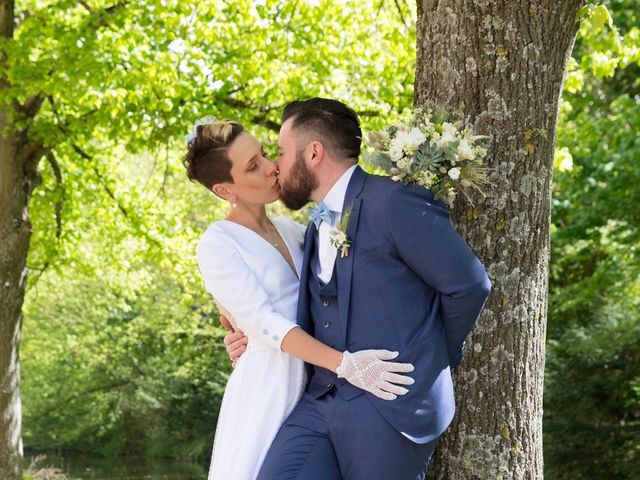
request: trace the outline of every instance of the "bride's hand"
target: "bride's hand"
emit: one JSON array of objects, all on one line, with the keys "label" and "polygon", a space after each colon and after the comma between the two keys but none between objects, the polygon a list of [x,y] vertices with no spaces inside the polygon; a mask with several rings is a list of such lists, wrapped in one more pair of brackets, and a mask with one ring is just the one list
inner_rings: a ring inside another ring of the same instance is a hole
[{"label": "bride's hand", "polygon": [[230,331],[224,338],[224,345],[234,368],[235,368],[237,361],[246,350],[248,339],[241,330],[235,331],[232,325],[226,317],[223,314],[220,318],[220,324]]},{"label": "bride's hand", "polygon": [[413,365],[408,363],[400,363],[388,361],[397,357],[399,353],[385,350],[364,350],[352,353],[345,351],[341,362],[336,372],[339,378],[344,378],[356,387],[363,389],[384,400],[394,400],[399,395],[405,395],[409,390],[398,385],[410,385],[415,382],[411,377],[398,374],[414,371]]}]

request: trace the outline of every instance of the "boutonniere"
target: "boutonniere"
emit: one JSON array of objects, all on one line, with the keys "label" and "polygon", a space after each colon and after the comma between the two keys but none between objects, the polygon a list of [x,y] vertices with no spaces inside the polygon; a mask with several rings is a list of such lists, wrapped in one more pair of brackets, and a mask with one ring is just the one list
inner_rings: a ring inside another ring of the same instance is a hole
[{"label": "boutonniere", "polygon": [[352,243],[349,239],[346,233],[351,215],[351,207],[349,207],[343,214],[340,221],[336,222],[335,227],[330,230],[329,234],[330,240],[330,244],[340,250],[341,258],[348,256],[350,247]]}]

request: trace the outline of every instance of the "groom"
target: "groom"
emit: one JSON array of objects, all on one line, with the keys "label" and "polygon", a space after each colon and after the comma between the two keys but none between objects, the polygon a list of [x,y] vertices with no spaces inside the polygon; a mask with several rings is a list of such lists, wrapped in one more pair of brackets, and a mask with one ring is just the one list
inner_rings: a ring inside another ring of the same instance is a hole
[{"label": "groom", "polygon": [[[450,223],[446,207],[426,189],[367,174],[357,166],[362,134],[356,113],[346,105],[334,100],[316,98],[305,101],[294,101],[285,108],[280,132],[278,161],[282,200],[289,208],[299,210],[310,200],[320,203],[306,232],[297,319],[298,324],[317,339],[339,350],[386,349],[401,352],[395,361],[414,364],[414,381],[407,394],[387,402],[353,386],[326,369],[308,365],[309,380],[304,395],[273,441],[258,478],[262,480],[305,479],[401,480],[421,478],[437,442],[453,418],[455,408],[451,372],[461,361],[464,341],[477,320],[491,286],[482,264]],[[336,247],[336,225],[344,232],[350,245],[344,250]]]}]

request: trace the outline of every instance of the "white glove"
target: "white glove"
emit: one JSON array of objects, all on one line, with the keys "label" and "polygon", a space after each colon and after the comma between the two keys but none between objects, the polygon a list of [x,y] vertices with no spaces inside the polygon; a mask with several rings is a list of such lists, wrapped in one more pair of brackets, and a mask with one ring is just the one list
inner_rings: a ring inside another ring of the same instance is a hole
[{"label": "white glove", "polygon": [[356,387],[367,391],[384,400],[395,400],[397,396],[406,394],[409,390],[394,384],[409,385],[414,383],[413,379],[405,375],[401,375],[392,372],[410,372],[414,370],[413,364],[384,361],[396,358],[400,353],[386,350],[363,350],[353,353],[345,351],[341,363],[336,371],[338,377],[343,378]]}]

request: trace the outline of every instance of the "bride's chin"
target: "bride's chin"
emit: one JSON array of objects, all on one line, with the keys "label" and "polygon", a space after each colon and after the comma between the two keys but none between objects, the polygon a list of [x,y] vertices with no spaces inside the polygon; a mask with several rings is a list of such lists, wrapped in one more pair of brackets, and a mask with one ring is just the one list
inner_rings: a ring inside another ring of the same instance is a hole
[{"label": "bride's chin", "polygon": [[270,204],[275,202],[280,199],[280,197],[278,193],[270,198],[264,203],[269,204]]}]

